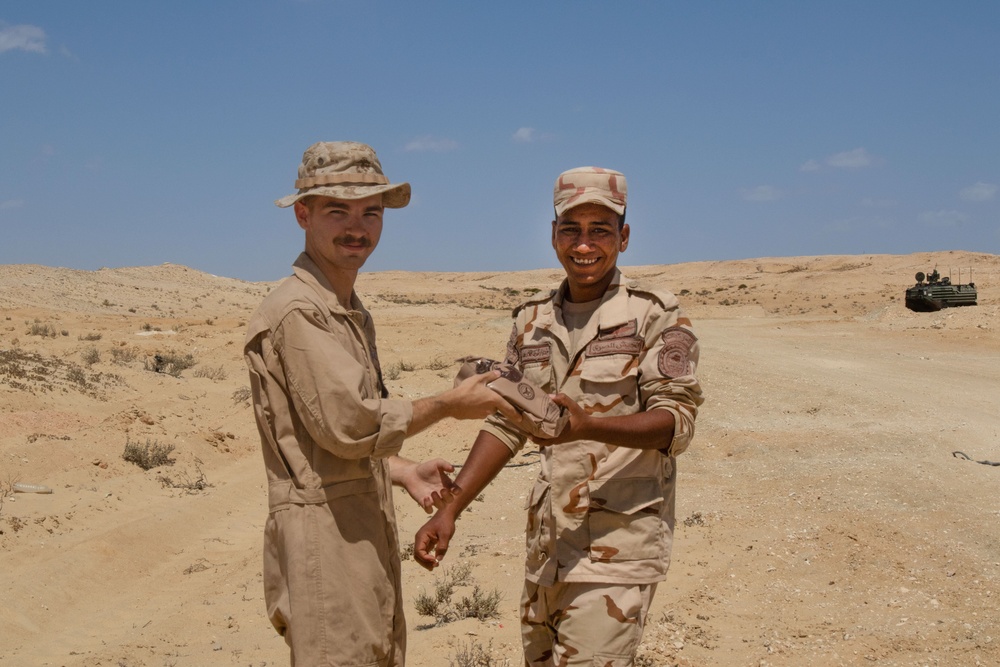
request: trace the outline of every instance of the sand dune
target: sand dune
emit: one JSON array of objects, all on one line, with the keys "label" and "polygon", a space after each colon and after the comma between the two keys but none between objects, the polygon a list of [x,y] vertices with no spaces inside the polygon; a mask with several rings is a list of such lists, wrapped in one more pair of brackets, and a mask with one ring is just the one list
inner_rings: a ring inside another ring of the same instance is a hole
[{"label": "sand dune", "polygon": [[[681,297],[703,343],[701,375],[707,396],[694,444],[680,459],[675,560],[653,606],[641,666],[1000,665],[1000,469],[953,456],[959,450],[975,460],[1000,460],[997,396],[1000,377],[1000,256],[952,251],[926,254],[775,258],[626,268],[626,275],[670,288]],[[260,537],[267,504],[241,351],[244,324],[273,283],[248,283],[171,265],[91,271],[11,264],[0,271],[0,664],[34,666],[287,665],[287,651],[264,617],[260,571]],[[466,354],[500,355],[510,329],[509,307],[560,280],[559,270],[507,273],[363,273],[357,288],[377,320],[381,357],[393,395],[416,398],[446,387],[456,369],[451,360]],[[447,566],[469,563],[471,580],[456,595],[471,595],[471,584],[502,594],[498,618],[440,623],[419,614],[413,600],[441,577],[404,562],[412,666],[448,667],[470,643],[492,650],[493,665],[520,665],[517,607],[520,585],[524,494],[537,471],[537,456],[528,451],[514,461],[463,518]],[[977,306],[916,314],[903,308],[903,291],[916,273],[936,266],[945,275],[972,272],[981,297]],[[403,453],[462,461],[478,425],[447,421],[408,441]],[[146,471],[122,458],[127,445],[168,448],[173,463]],[[396,495],[404,543],[425,516],[407,498]],[[14,493],[14,484],[46,486],[52,493]]]}]

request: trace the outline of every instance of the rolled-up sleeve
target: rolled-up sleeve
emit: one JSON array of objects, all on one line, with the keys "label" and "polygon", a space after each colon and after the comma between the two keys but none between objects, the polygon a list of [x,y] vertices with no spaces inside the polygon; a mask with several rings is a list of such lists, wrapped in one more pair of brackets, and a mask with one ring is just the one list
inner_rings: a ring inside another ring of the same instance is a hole
[{"label": "rolled-up sleeve", "polygon": [[498,413],[487,418],[482,426],[481,430],[495,436],[515,454],[521,450],[527,441],[527,437],[523,432],[511,425],[507,419]]},{"label": "rolled-up sleeve", "polygon": [[343,331],[334,331],[319,313],[308,309],[295,309],[286,314],[274,332],[274,348],[282,364],[290,396],[304,427],[317,445],[344,459],[383,458],[399,453],[412,417],[412,405],[409,401],[383,398],[379,395],[373,361],[362,343],[351,332],[351,325],[345,322]]},{"label": "rolled-up sleeve", "polygon": [[655,323],[646,337],[648,347],[640,364],[639,386],[640,398],[645,410],[665,409],[672,413],[675,421],[674,432],[669,454],[675,456],[685,451],[694,435],[698,407],[703,403],[702,389],[696,376],[700,353],[698,340],[690,324],[677,324],[678,320],[686,322],[686,318],[664,317]]}]

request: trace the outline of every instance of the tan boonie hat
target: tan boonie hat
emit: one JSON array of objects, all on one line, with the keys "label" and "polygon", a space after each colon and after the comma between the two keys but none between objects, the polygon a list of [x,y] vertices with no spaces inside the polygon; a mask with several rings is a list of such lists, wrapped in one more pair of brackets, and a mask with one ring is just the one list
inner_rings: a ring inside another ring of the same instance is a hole
[{"label": "tan boonie hat", "polygon": [[625,176],[619,171],[592,166],[575,168],[564,172],[558,177],[554,189],[554,207],[557,216],[574,207],[586,203],[595,203],[605,206],[620,215],[626,211],[627,187]]},{"label": "tan boonie hat", "polygon": [[374,150],[368,145],[356,142],[343,141],[339,142],[319,142],[312,145],[305,151],[295,184],[298,192],[275,201],[278,207],[288,207],[304,197],[314,195],[343,199],[361,199],[377,194],[383,194],[383,206],[387,208],[403,208],[409,203],[411,192],[409,183],[391,184],[385,175]]}]

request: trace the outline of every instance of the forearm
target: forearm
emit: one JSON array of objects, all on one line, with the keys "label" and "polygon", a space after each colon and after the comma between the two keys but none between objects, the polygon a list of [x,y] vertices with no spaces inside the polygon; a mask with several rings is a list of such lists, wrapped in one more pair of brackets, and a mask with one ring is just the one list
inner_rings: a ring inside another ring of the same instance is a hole
[{"label": "forearm", "polygon": [[675,425],[674,415],[669,410],[657,409],[629,415],[602,417],[589,416],[579,430],[574,432],[575,439],[586,439],[622,447],[641,449],[668,450],[672,442]]},{"label": "forearm", "polygon": [[453,502],[439,511],[449,513],[454,519],[478,496],[512,458],[513,454],[509,448],[495,436],[485,431],[480,431],[464,464],[454,481],[460,490]]},{"label": "forearm", "polygon": [[437,422],[448,416],[448,403],[444,394],[439,394],[434,396],[418,399],[412,403],[412,418],[407,431],[407,437],[412,437]]},{"label": "forearm", "polygon": [[510,419],[520,419],[514,408],[495,392],[488,388],[487,383],[499,377],[499,371],[493,371],[468,378],[455,387],[433,396],[416,400],[412,404],[412,415],[406,435],[411,436],[417,434],[436,422],[448,417],[459,419],[482,419],[496,412],[500,412]]},{"label": "forearm", "polygon": [[407,475],[412,472],[417,463],[413,461],[397,455],[393,455],[387,459],[390,472],[390,477],[392,484],[399,486],[403,486]]}]

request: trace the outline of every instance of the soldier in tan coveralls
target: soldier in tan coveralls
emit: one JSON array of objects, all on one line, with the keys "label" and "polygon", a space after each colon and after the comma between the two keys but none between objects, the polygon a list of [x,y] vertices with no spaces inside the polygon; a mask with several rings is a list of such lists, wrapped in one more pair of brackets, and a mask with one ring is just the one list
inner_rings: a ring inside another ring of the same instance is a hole
[{"label": "soldier in tan coveralls", "polygon": [[[625,177],[618,171],[586,166],[562,173],[555,184],[552,244],[567,276],[560,287],[518,306],[506,358],[570,412],[569,426],[555,439],[538,441],[542,453],[540,474],[527,497],[526,562],[524,589],[520,609],[525,666],[625,667],[632,666],[656,585],[665,578],[669,562],[674,522],[675,457],[686,449],[693,435],[697,409],[703,399],[695,373],[699,356],[698,342],[673,293],[627,281],[617,267],[617,256],[628,247],[630,228],[624,223],[627,192]],[[461,490],[454,502],[440,509],[416,535],[415,556],[424,567],[433,568],[445,555],[458,515],[525,443],[527,437],[503,417],[490,417],[480,433],[456,482]]]},{"label": "soldier in tan coveralls", "polygon": [[499,410],[515,420],[518,414],[484,384],[499,374],[475,378],[441,394],[415,401],[390,399],[382,381],[372,320],[354,291],[356,275],[381,238],[384,208],[402,208],[410,199],[409,183],[390,185],[372,148],[353,142],[316,143],[305,152],[296,185],[298,192],[275,202],[282,207],[293,206],[297,222],[305,231],[305,250],[293,264],[294,273],[269,294],[249,322],[244,351],[249,371],[268,482],[269,515],[265,527],[263,579],[268,616],[290,647],[291,663],[300,667],[404,666],[405,640],[399,557],[391,484],[401,485],[427,510],[450,502],[454,488],[447,473],[453,468],[440,458],[419,464],[397,456],[405,438],[446,417],[480,419]]}]

